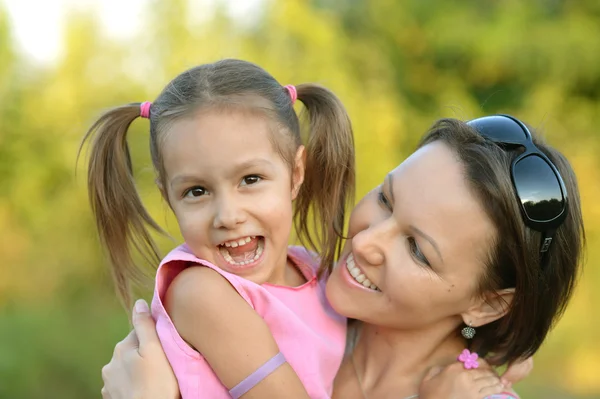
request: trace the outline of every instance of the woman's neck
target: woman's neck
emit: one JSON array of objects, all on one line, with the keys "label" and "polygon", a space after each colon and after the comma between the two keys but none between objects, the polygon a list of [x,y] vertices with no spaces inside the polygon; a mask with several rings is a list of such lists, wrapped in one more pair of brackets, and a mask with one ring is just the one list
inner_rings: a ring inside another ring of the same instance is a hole
[{"label": "woman's neck", "polygon": [[430,368],[434,366],[444,366],[454,361],[465,345],[463,340],[456,332],[456,320],[449,320],[441,325],[437,324],[426,328],[415,330],[398,330],[384,328],[367,324],[362,325],[353,354],[356,373],[360,375],[362,388],[368,397],[399,397],[416,394],[420,383]]}]

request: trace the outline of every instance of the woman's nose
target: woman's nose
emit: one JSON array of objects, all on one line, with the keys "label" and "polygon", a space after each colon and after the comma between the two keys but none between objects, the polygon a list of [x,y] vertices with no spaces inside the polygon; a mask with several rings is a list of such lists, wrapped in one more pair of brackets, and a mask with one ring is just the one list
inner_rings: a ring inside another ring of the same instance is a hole
[{"label": "woman's nose", "polygon": [[389,219],[370,225],[370,226],[354,235],[352,242],[353,253],[369,264],[375,266],[383,265],[385,259],[386,246],[389,245],[392,232],[392,224]]}]

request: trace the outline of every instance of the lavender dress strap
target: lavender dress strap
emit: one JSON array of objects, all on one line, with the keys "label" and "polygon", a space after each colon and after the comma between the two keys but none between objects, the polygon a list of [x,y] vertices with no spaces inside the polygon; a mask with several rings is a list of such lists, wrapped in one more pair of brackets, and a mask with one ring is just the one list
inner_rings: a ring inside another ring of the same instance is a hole
[{"label": "lavender dress strap", "polygon": [[237,399],[246,393],[287,361],[284,356],[280,351],[279,353],[270,359],[250,375],[229,391],[230,394],[233,399]]}]

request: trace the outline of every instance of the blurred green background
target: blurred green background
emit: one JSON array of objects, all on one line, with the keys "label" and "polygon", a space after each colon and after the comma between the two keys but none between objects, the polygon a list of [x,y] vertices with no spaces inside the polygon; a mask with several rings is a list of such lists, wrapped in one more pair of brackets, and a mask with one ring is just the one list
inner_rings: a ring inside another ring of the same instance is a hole
[{"label": "blurred green background", "polygon": [[[104,108],[128,102],[152,100],[172,77],[189,67],[229,56],[254,61],[275,75],[282,84],[317,81],[335,90],[347,105],[355,127],[358,161],[359,197],[376,184],[415,147],[417,139],[439,117],[469,118],[496,112],[511,113],[544,131],[548,141],[568,155],[579,177],[589,247],[586,268],[569,309],[536,357],[534,373],[517,388],[525,398],[600,398],[600,344],[598,340],[600,293],[600,159],[600,2],[559,0],[501,1],[384,0],[186,1],[122,1],[109,16],[131,27],[127,34],[120,34],[104,23],[98,10],[103,0],[79,2],[0,0],[0,398],[98,398],[101,386],[100,369],[111,357],[113,346],[129,329],[126,314],[116,300],[103,256],[99,248],[87,200],[83,163],[76,167],[76,152],[85,129]],[[155,189],[147,149],[147,121],[134,122],[131,138],[140,190],[153,214],[177,238],[177,227]],[[36,23],[51,13],[63,13],[60,51],[49,61],[41,61],[21,47],[14,32],[29,30],[43,48],[44,33]],[[25,10],[26,28],[8,12],[16,5]],[[163,238],[160,244],[165,251],[175,244]]]}]

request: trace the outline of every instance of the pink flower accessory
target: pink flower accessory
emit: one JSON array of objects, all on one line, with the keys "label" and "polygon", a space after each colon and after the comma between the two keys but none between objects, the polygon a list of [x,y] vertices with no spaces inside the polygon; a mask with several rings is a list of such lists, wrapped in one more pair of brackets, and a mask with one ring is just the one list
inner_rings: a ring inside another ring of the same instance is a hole
[{"label": "pink flower accessory", "polygon": [[283,87],[288,91],[288,92],[291,99],[292,105],[295,104],[295,103],[297,99],[297,91],[294,85],[287,85]]},{"label": "pink flower accessory", "polygon": [[462,362],[464,364],[464,368],[467,369],[475,369],[479,367],[479,363],[477,361],[478,357],[478,353],[471,353],[468,349],[464,349],[460,355],[458,357],[458,361]]},{"label": "pink flower accessory", "polygon": [[152,103],[147,101],[140,104],[140,116],[143,118],[149,119],[150,115],[150,110],[151,104]]}]

